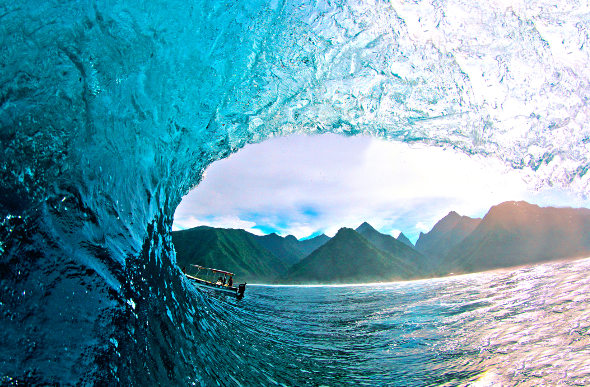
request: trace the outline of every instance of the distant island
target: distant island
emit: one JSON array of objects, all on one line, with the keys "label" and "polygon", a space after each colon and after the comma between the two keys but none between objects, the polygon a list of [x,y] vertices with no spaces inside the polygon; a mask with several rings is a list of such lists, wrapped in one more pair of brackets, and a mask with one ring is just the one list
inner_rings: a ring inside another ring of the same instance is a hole
[{"label": "distant island", "polygon": [[355,229],[342,228],[331,238],[323,234],[307,240],[299,240],[291,235],[284,237],[274,234],[259,236],[240,229],[226,229],[203,226],[172,232],[178,265],[183,268],[193,264],[233,271],[239,280],[252,283],[319,284],[358,283],[416,279],[482,271],[547,261],[590,256],[590,209],[541,207],[521,201],[509,201],[492,207],[482,219],[462,216],[453,211],[436,223],[432,230],[425,234],[421,233],[415,245],[402,233],[397,237],[381,233],[365,222]]}]

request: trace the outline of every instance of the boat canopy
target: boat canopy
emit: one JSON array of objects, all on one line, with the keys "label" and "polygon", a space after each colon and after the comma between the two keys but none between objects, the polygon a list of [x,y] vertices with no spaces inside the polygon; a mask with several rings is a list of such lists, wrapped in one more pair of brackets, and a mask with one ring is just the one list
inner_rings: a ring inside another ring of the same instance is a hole
[{"label": "boat canopy", "polygon": [[209,268],[194,264],[192,264],[190,265],[197,268],[200,270],[208,270],[213,272],[227,275],[232,276],[234,276],[234,273],[229,272],[212,268]]}]

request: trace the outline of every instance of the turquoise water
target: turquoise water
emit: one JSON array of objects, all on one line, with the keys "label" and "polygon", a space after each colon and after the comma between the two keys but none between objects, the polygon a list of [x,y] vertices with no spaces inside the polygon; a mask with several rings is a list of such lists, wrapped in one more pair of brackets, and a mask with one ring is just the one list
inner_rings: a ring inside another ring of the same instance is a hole
[{"label": "turquoise water", "polygon": [[238,302],[211,299],[213,309],[223,314],[219,323],[231,331],[231,341],[228,345],[244,363],[239,368],[234,380],[227,379],[228,384],[341,385],[461,385],[471,383],[478,385],[516,384],[583,385],[590,383],[590,279],[585,275],[590,267],[590,259],[571,263],[554,263],[508,271],[502,271],[420,281],[360,286],[317,286],[312,287],[264,286],[248,286],[245,300]]},{"label": "turquoise water", "polygon": [[512,272],[362,288],[284,288],[250,287],[243,302],[205,297],[182,279],[170,235],[174,213],[183,196],[200,181],[207,167],[250,143],[293,133],[367,134],[394,141],[460,150],[468,154],[495,157],[529,174],[533,188],[563,186],[584,197],[589,191],[588,63],[590,56],[588,16],[583,3],[532,1],[513,6],[456,0],[425,2],[294,1],[114,0],[0,1],[0,313],[0,384],[64,385],[311,384],[459,384],[473,380],[560,384],[588,384],[587,300],[587,263],[552,265]]}]

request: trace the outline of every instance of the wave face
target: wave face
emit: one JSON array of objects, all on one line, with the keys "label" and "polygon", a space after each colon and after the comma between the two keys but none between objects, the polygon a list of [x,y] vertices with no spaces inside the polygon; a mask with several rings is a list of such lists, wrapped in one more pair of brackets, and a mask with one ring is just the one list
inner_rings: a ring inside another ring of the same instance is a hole
[{"label": "wave face", "polygon": [[[233,328],[209,313],[208,299],[194,294],[179,274],[169,233],[175,208],[184,194],[198,183],[206,166],[250,143],[289,133],[366,133],[397,141],[422,142],[500,158],[516,168],[530,169],[533,184],[564,184],[583,195],[588,191],[590,125],[588,104],[589,22],[585,6],[572,1],[558,6],[542,1],[507,6],[499,1],[483,5],[453,1],[432,3],[243,1],[71,1],[17,2],[0,0],[0,139],[3,151],[0,157],[0,338],[0,371],[3,382],[153,384],[242,380],[234,365],[244,363],[239,352],[229,354],[221,339],[231,341]],[[251,363],[268,370],[267,360]],[[277,355],[272,347],[261,352]]]}]

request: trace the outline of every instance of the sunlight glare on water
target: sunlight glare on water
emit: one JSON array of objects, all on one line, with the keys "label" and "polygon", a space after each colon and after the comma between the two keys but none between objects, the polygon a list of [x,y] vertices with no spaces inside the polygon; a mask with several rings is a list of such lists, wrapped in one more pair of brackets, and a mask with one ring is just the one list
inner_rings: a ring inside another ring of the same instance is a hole
[{"label": "sunlight glare on water", "polygon": [[170,234],[175,209],[183,196],[200,181],[207,166],[252,143],[292,133],[366,134],[393,141],[443,147],[501,160],[516,169],[529,171],[533,187],[562,186],[586,197],[590,186],[590,165],[588,3],[572,1],[473,2],[458,0],[422,2],[191,1],[18,1],[0,0],[0,141],[3,150],[0,165],[0,384],[49,385],[133,385],[298,384],[385,383],[395,385],[454,384],[475,380],[557,384],[588,384],[587,261],[450,279],[356,288],[250,288],[243,303],[201,297],[181,276]]},{"label": "sunlight glare on water", "polygon": [[590,263],[590,259],[573,262],[562,262],[522,268],[438,279],[363,286],[317,287],[300,287],[250,286],[246,298],[240,303],[225,304],[223,300],[213,307],[229,309],[229,324],[235,328],[237,341],[251,345],[255,350],[234,349],[241,354],[246,375],[253,364],[266,363],[267,384],[322,384],[455,385],[467,384],[484,385],[511,384],[587,385],[590,381],[590,344],[588,335],[590,327],[590,281],[586,276]]}]

